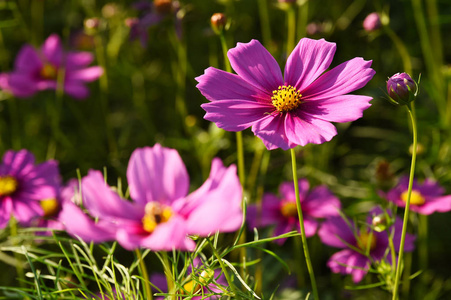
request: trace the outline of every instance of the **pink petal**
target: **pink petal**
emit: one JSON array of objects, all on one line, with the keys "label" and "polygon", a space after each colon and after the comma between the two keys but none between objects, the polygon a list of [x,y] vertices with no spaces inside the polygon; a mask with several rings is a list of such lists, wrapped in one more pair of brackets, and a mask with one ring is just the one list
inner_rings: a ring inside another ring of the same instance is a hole
[{"label": "pink petal", "polygon": [[260,89],[264,93],[271,93],[283,84],[282,74],[279,66],[275,59],[271,55],[261,44],[258,40],[253,40],[248,43],[237,43],[237,46],[228,51],[228,57],[232,67],[238,75],[256,88]]},{"label": "pink petal", "polygon": [[65,69],[70,71],[74,69],[78,69],[81,67],[85,67],[92,63],[94,59],[94,55],[92,53],[88,52],[68,52],[65,57]]},{"label": "pink petal", "polygon": [[350,122],[362,117],[364,110],[371,106],[369,102],[372,98],[372,97],[356,95],[342,95],[320,100],[309,100],[302,103],[300,109],[304,112],[319,119],[332,122]]},{"label": "pink petal", "polygon": [[144,205],[148,202],[153,201],[157,201],[168,205],[179,198],[186,196],[189,188],[189,178],[185,166],[176,150],[163,147],[156,143],[152,148],[148,147],[136,149],[132,154],[128,165],[127,174],[131,198],[135,201]]},{"label": "pink petal", "polygon": [[16,73],[11,73],[7,78],[7,88],[15,97],[22,98],[27,98],[33,96],[37,91],[38,93],[38,88],[37,81],[28,74],[23,74],[18,72]]},{"label": "pink petal", "polygon": [[14,151],[10,150],[5,153],[3,157],[3,164],[0,165],[0,174],[7,174],[15,177],[19,176],[23,176],[27,174],[33,170],[34,166],[35,159],[33,154],[24,149],[19,151]]},{"label": "pink petal", "polygon": [[354,245],[356,244],[356,239],[353,230],[354,230],[353,223],[350,221],[349,225],[341,216],[337,217],[331,217],[327,219],[322,224],[318,232],[318,234],[322,242],[327,245],[338,248],[348,248],[347,244]]},{"label": "pink petal", "polygon": [[264,101],[268,102],[272,95],[267,92],[263,92],[246,81],[237,75],[214,68],[210,67],[205,70],[204,74],[196,78],[195,79],[199,82],[196,86],[205,97],[210,101],[221,100],[235,100],[233,99],[256,101]]},{"label": "pink petal", "polygon": [[326,186],[318,186],[313,189],[305,199],[302,204],[303,209],[310,215],[317,218],[323,218],[333,216],[339,216],[339,211],[341,207],[340,200],[330,192]]},{"label": "pink petal", "polygon": [[70,71],[69,70],[66,74],[66,80],[71,81],[75,81],[90,82],[96,80],[102,75],[104,71],[102,67],[98,66],[94,66],[92,67],[86,68],[78,70]]},{"label": "pink petal", "polygon": [[285,120],[285,130],[287,138],[290,142],[296,145],[304,146],[310,143],[317,144],[321,144],[325,142],[330,141],[337,133],[335,126],[327,121],[321,120],[314,117],[302,111],[298,111],[296,116],[294,113],[287,113]]},{"label": "pink petal", "polygon": [[88,97],[90,93],[89,89],[85,86],[83,82],[77,81],[66,81],[64,84],[64,92],[76,99],[84,99]]},{"label": "pink petal", "polygon": [[284,121],[284,116],[280,114],[275,115],[268,115],[257,122],[252,126],[252,130],[256,136],[258,136],[264,143],[268,150],[272,150],[280,147],[284,150],[287,150],[296,146],[297,145],[288,140],[285,132]]},{"label": "pink petal", "polygon": [[56,34],[51,34],[46,40],[42,46],[42,52],[47,60],[51,63],[57,66],[61,66],[63,51],[61,41],[58,35]]},{"label": "pink petal", "polygon": [[93,217],[97,217],[103,219],[107,218],[112,219],[116,218],[134,220],[140,220],[144,214],[144,207],[133,203],[123,199],[106,184],[101,172],[90,170],[87,175],[82,180],[82,188],[81,192],[83,200],[83,204],[88,210]]},{"label": "pink petal", "polygon": [[284,78],[286,85],[292,85],[302,92],[307,87],[327,69],[331,63],[336,49],[335,43],[328,42],[323,39],[319,40],[314,40],[306,38],[302,38],[298,44],[290,55],[285,66]]},{"label": "pink petal", "polygon": [[[281,195],[282,199],[289,200],[293,200],[294,203],[296,198],[294,187],[294,183],[292,182],[284,182],[280,184],[279,189],[279,194]],[[309,185],[310,187],[308,180],[304,179],[300,179],[299,181],[298,179],[298,184],[300,197],[300,201],[302,202],[307,194],[309,190]]]},{"label": "pink petal", "polygon": [[[242,225],[243,215],[241,208],[242,194],[242,189],[236,171],[236,166],[231,166],[226,169],[218,158],[212,161],[212,168],[210,176],[206,183],[198,190],[190,195],[187,199],[188,205],[192,207],[189,212],[186,222],[187,230],[188,234],[193,234],[201,236],[207,236],[216,232],[216,231],[225,232],[235,231]],[[205,184],[209,188],[204,188]]]},{"label": "pink petal", "polygon": [[302,93],[304,100],[331,98],[337,96],[346,94],[361,88],[369,82],[375,73],[375,71],[370,68],[372,61],[366,61],[361,58],[354,58],[339,65],[321,76],[304,90]]},{"label": "pink petal", "polygon": [[42,215],[43,213],[42,209],[38,201],[31,201],[27,199],[14,199],[13,203],[13,213],[15,217],[19,222],[20,223],[27,224],[33,219]]},{"label": "pink petal", "polygon": [[38,52],[31,46],[27,44],[22,47],[17,56],[15,62],[15,72],[29,75],[39,70],[43,65],[39,56]]},{"label": "pink petal", "polygon": [[195,248],[195,244],[192,240],[187,237],[186,225],[184,220],[177,216],[173,216],[168,222],[159,224],[156,228],[155,231],[146,238],[142,240],[141,246],[152,250],[153,251],[169,251],[174,250],[189,251],[193,251]]},{"label": "pink petal", "polygon": [[246,215],[248,227],[252,230],[256,228],[264,227],[282,222],[285,218],[281,215],[280,208],[281,200],[273,194],[269,193],[265,193],[262,198],[261,211],[258,211],[258,208],[256,204],[252,204],[247,207],[247,213]]},{"label": "pink petal", "polygon": [[425,203],[424,204],[420,206],[412,205],[410,206],[412,210],[424,215],[429,215],[435,212],[446,212],[451,211],[451,195],[446,195],[448,196],[444,196],[430,199],[432,198],[427,199]]},{"label": "pink petal", "polygon": [[370,263],[369,259],[362,255],[354,251],[349,249],[345,249],[334,254],[329,260],[327,264],[331,269],[335,273],[348,274],[352,274],[353,279],[354,283],[360,282],[366,274]]},{"label": "pink petal", "polygon": [[6,197],[0,196],[0,229],[2,229],[6,227],[10,219],[12,211],[12,201],[10,197]]},{"label": "pink petal", "polygon": [[202,104],[201,106],[206,112],[204,118],[215,123],[220,128],[230,131],[241,131],[251,126],[256,122],[264,117],[268,113],[274,110],[273,106],[253,101],[241,100],[222,100]]},{"label": "pink petal", "polygon": [[63,203],[63,207],[59,215],[59,219],[65,227],[67,232],[73,236],[81,238],[83,241],[90,242],[92,241],[97,243],[107,241],[114,240],[114,236],[115,237],[113,224],[106,224],[101,221],[97,224],[86,215],[79,207],[72,203],[67,201]]}]

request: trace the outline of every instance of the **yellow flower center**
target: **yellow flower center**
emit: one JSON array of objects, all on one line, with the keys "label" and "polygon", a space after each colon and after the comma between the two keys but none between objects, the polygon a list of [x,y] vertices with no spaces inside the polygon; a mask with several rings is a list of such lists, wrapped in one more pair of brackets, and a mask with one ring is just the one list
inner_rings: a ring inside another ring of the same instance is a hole
[{"label": "yellow flower center", "polygon": [[281,214],[285,217],[293,217],[297,216],[297,207],[295,202],[291,202],[287,201],[283,203],[280,208]]},{"label": "yellow flower center", "polygon": [[363,231],[361,231],[357,241],[358,246],[361,250],[365,251],[370,250],[370,251],[374,249],[376,246],[376,238],[373,232]]},{"label": "yellow flower center", "polygon": [[54,65],[47,63],[45,63],[41,69],[40,72],[40,76],[44,79],[48,79],[55,80],[57,77],[57,69]]},{"label": "yellow flower center", "polygon": [[273,91],[273,95],[271,98],[273,106],[280,112],[288,112],[296,109],[301,104],[301,100],[302,95],[295,88],[290,85],[286,86],[279,86],[278,89]]},{"label": "yellow flower center", "polygon": [[[413,189],[411,193],[410,204],[415,205],[422,205],[425,203],[425,199],[420,192],[417,191]],[[402,193],[401,196],[402,201],[407,202],[408,191],[406,191]]]},{"label": "yellow flower center", "polygon": [[7,175],[5,176],[0,176],[0,196],[5,196],[13,194],[17,189],[18,185],[18,183],[16,179],[11,176]]},{"label": "yellow flower center", "polygon": [[166,222],[170,219],[172,215],[172,211],[170,207],[164,207],[160,204],[155,202],[148,202],[145,207],[145,214],[142,220],[144,230],[150,233],[154,231],[158,224]]},{"label": "yellow flower center", "polygon": [[60,208],[59,202],[54,198],[52,198],[50,199],[41,200],[40,202],[41,208],[42,208],[44,213],[44,217],[51,217],[57,215],[58,212]]}]

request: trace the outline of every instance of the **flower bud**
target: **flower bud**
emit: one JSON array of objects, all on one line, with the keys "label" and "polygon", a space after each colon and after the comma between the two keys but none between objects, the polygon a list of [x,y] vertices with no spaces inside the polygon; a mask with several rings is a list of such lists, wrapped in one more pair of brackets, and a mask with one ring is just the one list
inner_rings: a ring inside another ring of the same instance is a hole
[{"label": "flower bud", "polygon": [[381,232],[385,230],[389,226],[386,214],[380,214],[378,215],[377,215],[372,218],[372,222],[373,230],[375,230],[377,232]]},{"label": "flower bud", "polygon": [[172,0],[154,0],[154,6],[157,12],[161,14],[167,14],[171,12],[172,10]]},{"label": "flower bud", "polygon": [[226,25],[227,21],[227,20],[226,16],[222,13],[216,13],[211,16],[211,25],[214,31],[217,32],[223,31]]},{"label": "flower bud", "polygon": [[417,93],[417,85],[410,76],[406,73],[398,73],[389,78],[387,82],[387,91],[390,99],[392,103],[400,105],[406,105],[414,100]]},{"label": "flower bud", "polygon": [[380,28],[382,25],[381,19],[379,14],[375,12],[373,12],[366,17],[363,22],[363,29],[364,27],[365,31],[370,32],[374,31]]}]

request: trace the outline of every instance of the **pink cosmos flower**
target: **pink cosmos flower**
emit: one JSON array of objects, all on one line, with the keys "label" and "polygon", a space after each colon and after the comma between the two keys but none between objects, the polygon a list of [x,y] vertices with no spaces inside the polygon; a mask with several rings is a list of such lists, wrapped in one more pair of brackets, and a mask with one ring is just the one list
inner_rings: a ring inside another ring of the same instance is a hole
[{"label": "pink cosmos flower", "polygon": [[[367,221],[367,226],[359,229],[351,220],[346,220],[341,217],[332,217],[326,220],[321,226],[318,232],[319,237],[324,244],[334,247],[344,249],[332,255],[327,264],[334,273],[348,274],[352,275],[353,281],[356,283],[360,282],[367,273],[372,261],[379,262],[385,259],[391,264],[391,255],[389,251],[389,241],[388,237],[394,229],[393,240],[395,251],[399,250],[402,228],[402,220],[397,217],[393,225],[385,231],[379,232],[371,230],[371,225],[373,217],[384,212],[380,208],[376,208],[369,213]],[[405,252],[413,251],[414,247],[415,236],[407,233],[405,241]],[[369,255],[363,255],[366,251]]]},{"label": "pink cosmos flower", "polygon": [[[299,230],[299,222],[297,210],[294,186],[293,182],[284,182],[279,187],[280,198],[273,194],[267,193],[263,196],[261,212],[259,214],[257,205],[249,205],[247,213],[247,219],[250,229],[274,225],[276,226],[272,235],[277,236],[295,230]],[[339,199],[332,194],[326,186],[318,186],[309,191],[309,182],[304,178],[299,181],[299,189],[301,204],[304,220],[304,224],[306,237],[311,237],[316,233],[318,225],[317,218],[325,218],[333,216],[339,216],[339,212],[341,205]],[[278,239],[276,242],[280,244],[284,243],[286,239]]]},{"label": "pink cosmos flower", "polygon": [[319,144],[331,140],[337,133],[336,128],[329,122],[350,122],[362,117],[363,111],[370,106],[371,97],[347,94],[365,86],[375,73],[370,67],[372,61],[366,61],[361,58],[355,58],[343,63],[329,71],[325,72],[332,60],[336,48],[335,44],[325,41],[302,38],[288,58],[283,77],[277,62],[263,46],[256,40],[246,43],[240,43],[228,51],[228,58],[237,75],[210,67],[206,69],[204,74],[196,78],[199,83],[196,88],[211,102],[203,104],[202,108],[206,111],[204,118],[215,123],[219,127],[229,131],[240,131],[252,126],[252,130],[264,143],[268,149],[281,148],[285,150],[310,143]]},{"label": "pink cosmos flower", "polygon": [[[446,212],[451,211],[451,195],[444,195],[444,189],[436,181],[427,178],[423,183],[419,183],[414,179],[410,203],[410,210],[414,211],[420,214],[429,215],[435,212]],[[399,207],[404,207],[407,200],[407,193],[409,180],[407,176],[403,176],[396,187],[387,192],[385,196],[387,200],[392,202]]]},{"label": "pink cosmos flower", "polygon": [[31,220],[37,216],[42,216],[44,212],[41,205],[43,199],[51,199],[56,198],[59,187],[60,179],[57,162],[52,160],[44,162],[36,165],[34,155],[26,150],[21,150],[17,152],[9,150],[5,153],[0,168],[0,229],[5,228],[12,214],[17,219],[19,223],[28,224]]},{"label": "pink cosmos flower", "polygon": [[60,71],[64,70],[64,92],[73,97],[78,99],[82,99],[88,97],[89,91],[85,84],[99,78],[103,73],[103,69],[98,66],[87,67],[92,63],[94,58],[93,54],[86,52],[74,52],[72,51],[64,52],[62,46],[60,38],[54,33],[46,39],[40,50],[35,49],[30,45],[23,46],[16,58],[14,71],[0,74],[0,87],[10,92],[15,96],[21,98],[25,98],[30,97],[39,91],[51,89],[56,90],[58,76]]},{"label": "pink cosmos flower", "polygon": [[85,240],[98,242],[116,240],[125,248],[130,250],[141,247],[156,251],[177,250],[193,250],[196,244],[187,235],[207,236],[218,231],[223,232],[236,231],[240,226],[242,221],[241,200],[242,191],[236,172],[236,166],[225,168],[219,159],[213,160],[209,178],[200,188],[188,195],[189,179],[186,169],[176,150],[162,147],[157,143],[154,147],[136,149],[130,159],[127,172],[131,201],[124,200],[110,187],[106,184],[101,172],[91,170],[82,180],[82,202],[90,216],[86,215],[74,204],[65,206],[61,212],[63,221],[68,232]]}]

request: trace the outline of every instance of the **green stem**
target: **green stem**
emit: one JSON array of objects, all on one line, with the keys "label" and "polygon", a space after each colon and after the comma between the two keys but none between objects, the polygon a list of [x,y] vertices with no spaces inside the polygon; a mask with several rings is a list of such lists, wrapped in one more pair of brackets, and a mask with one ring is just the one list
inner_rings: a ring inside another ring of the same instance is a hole
[{"label": "green stem", "polygon": [[417,127],[415,115],[414,110],[414,103],[412,102],[410,106],[408,104],[406,107],[411,120],[412,125],[413,141],[413,147],[411,164],[407,196],[404,215],[402,231],[398,260],[396,271],[395,282],[393,293],[393,300],[396,300],[398,297],[399,283],[402,271],[402,267],[404,251],[404,247],[406,234],[409,215],[410,203],[413,183],[416,160],[417,140]]},{"label": "green stem", "polygon": [[238,297],[238,294],[235,289],[235,286],[227,270],[226,266],[225,266],[221,256],[219,254],[214,246],[211,242],[209,238],[206,239],[211,248],[214,255],[217,259],[226,278],[227,283],[228,283],[236,297]]},{"label": "green stem", "polygon": [[296,13],[294,7],[294,5],[290,5],[287,9],[286,13],[287,15],[287,47],[286,52],[287,56],[291,53],[295,46],[296,34]]},{"label": "green stem", "polygon": [[428,217],[429,216],[425,215],[418,214],[419,227],[418,228],[418,241],[419,267],[422,270],[426,270],[428,263],[428,243],[427,239],[428,233]]},{"label": "green stem", "polygon": [[300,229],[303,248],[308,271],[310,277],[312,288],[314,299],[318,300],[319,299],[317,287],[313,269],[308,248],[307,241],[305,234],[304,222],[303,217],[300,199],[298,181],[297,176],[296,157],[295,152],[293,147],[291,150],[292,166],[294,187],[295,191],[297,208],[299,221],[300,225]]},{"label": "green stem", "polygon": [[167,252],[160,252],[163,260],[163,267],[167,282],[169,295],[168,298],[170,300],[176,299],[175,294],[176,294],[173,276],[172,273],[172,264],[170,264]]},{"label": "green stem", "polygon": [[139,267],[142,274],[144,280],[144,284],[146,296],[146,299],[150,300],[154,299],[153,298],[149,281],[150,283],[149,278],[146,266],[143,259],[141,252],[139,249],[136,249],[135,251],[137,258],[139,262]]},{"label": "green stem", "polygon": [[267,4],[267,0],[258,0],[258,6],[260,19],[261,29],[263,44],[267,49],[271,49],[271,40],[272,42],[271,33],[270,21],[269,17]]},{"label": "green stem", "polygon": [[299,40],[304,37],[306,36],[306,31],[308,20],[308,13],[309,1],[305,1],[302,5],[300,5],[298,9],[298,13],[297,32],[297,39]]}]

